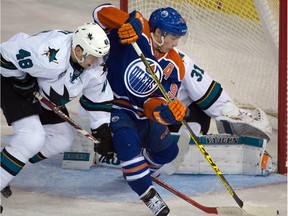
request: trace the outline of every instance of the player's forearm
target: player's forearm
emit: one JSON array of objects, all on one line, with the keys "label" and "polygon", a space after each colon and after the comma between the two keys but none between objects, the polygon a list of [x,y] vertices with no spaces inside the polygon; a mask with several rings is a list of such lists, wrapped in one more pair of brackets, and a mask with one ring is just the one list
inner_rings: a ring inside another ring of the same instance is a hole
[{"label": "player's forearm", "polygon": [[126,22],[129,17],[129,14],[111,5],[100,5],[100,6],[94,9],[93,15],[94,21],[98,23],[107,30],[112,29],[118,28]]}]

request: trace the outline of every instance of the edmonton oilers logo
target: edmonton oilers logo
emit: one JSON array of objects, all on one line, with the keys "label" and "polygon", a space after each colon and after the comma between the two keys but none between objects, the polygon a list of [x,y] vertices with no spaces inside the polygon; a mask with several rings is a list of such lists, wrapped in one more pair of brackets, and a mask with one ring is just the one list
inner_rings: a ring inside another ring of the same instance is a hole
[{"label": "edmonton oilers logo", "polygon": [[[129,91],[131,93],[136,96],[141,97],[145,97],[149,95],[155,91],[158,87],[149,72],[140,58],[138,58],[129,64],[125,71],[124,78],[125,83],[126,87]],[[151,68],[160,82],[161,82],[162,78],[162,73],[163,75],[162,69],[159,64],[155,61],[147,58],[147,60]]]}]

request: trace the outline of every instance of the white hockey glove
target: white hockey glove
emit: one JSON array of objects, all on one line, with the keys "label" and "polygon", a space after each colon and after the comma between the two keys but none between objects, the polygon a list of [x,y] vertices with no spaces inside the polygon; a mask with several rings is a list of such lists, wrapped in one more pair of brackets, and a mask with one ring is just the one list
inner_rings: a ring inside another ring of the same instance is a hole
[{"label": "white hockey glove", "polygon": [[249,136],[266,139],[268,143],[271,138],[272,132],[272,128],[265,112],[257,107],[252,113],[250,113],[244,110],[240,109],[232,103],[228,103],[228,105],[222,110],[223,116],[220,116],[215,119],[217,127],[219,133],[233,134],[241,136]]}]

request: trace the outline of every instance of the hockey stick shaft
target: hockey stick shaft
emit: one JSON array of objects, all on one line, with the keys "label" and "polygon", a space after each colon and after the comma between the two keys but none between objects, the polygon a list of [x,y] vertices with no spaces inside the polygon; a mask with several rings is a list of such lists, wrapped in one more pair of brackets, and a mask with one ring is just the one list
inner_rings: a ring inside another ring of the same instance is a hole
[{"label": "hockey stick shaft", "polygon": [[[241,209],[243,206],[243,202],[237,195],[233,189],[225,178],[220,170],[206,150],[203,145],[199,143],[196,137],[196,136],[190,127],[184,119],[181,122],[182,124],[187,130],[191,138],[197,146],[203,155],[209,163],[223,184],[237,203]],[[152,77],[159,89],[162,93],[165,98],[168,102],[171,102],[171,99],[169,97],[167,92],[163,86],[150,66],[146,58],[142,52],[140,48],[136,42],[132,43],[132,45],[144,64],[146,68]]]},{"label": "hockey stick shaft", "polygon": [[74,121],[57,107],[55,104],[44,97],[38,92],[34,92],[34,96],[40,101],[43,103],[52,110],[59,116],[64,120],[68,122],[71,125],[79,132],[86,137],[95,143],[99,143],[99,141],[90,133],[84,129],[78,124]]}]

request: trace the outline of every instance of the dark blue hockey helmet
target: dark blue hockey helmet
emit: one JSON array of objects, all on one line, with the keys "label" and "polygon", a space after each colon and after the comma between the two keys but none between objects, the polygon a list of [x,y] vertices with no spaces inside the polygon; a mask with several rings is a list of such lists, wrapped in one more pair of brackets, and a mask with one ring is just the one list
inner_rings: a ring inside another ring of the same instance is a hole
[{"label": "dark blue hockey helmet", "polygon": [[150,31],[154,32],[156,28],[159,28],[164,36],[168,33],[171,33],[178,36],[184,36],[187,32],[187,27],[186,22],[182,16],[174,9],[170,7],[166,7],[168,8],[160,8],[156,10],[151,14],[149,19]]}]

